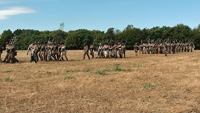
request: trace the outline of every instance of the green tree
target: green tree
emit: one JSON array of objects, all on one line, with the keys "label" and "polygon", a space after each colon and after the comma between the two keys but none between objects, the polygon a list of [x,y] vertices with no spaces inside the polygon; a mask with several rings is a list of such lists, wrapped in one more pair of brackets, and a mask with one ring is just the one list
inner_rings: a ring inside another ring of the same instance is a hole
[{"label": "green tree", "polygon": [[8,42],[10,42],[10,39],[14,36],[11,30],[9,28],[8,30],[4,30],[2,34],[1,33],[0,46],[5,47],[5,43]]}]

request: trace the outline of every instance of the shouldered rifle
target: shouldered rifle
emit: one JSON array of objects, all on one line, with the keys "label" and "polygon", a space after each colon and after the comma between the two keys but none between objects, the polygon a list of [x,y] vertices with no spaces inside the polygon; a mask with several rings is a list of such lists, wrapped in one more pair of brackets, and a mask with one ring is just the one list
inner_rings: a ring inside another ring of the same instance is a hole
[{"label": "shouldered rifle", "polygon": [[126,39],[125,46],[127,42],[127,41]]},{"label": "shouldered rifle", "polygon": [[53,44],[55,37],[52,41],[52,45]]},{"label": "shouldered rifle", "polygon": [[14,45],[16,43],[17,39],[16,37],[13,37],[11,38],[9,43],[12,43]]},{"label": "shouldered rifle", "polygon": [[95,38],[93,41],[93,45],[94,47]]}]

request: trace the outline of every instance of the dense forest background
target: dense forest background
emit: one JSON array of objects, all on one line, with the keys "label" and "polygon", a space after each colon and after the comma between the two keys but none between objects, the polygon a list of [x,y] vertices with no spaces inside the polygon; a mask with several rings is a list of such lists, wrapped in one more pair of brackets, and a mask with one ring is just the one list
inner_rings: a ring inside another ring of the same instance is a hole
[{"label": "dense forest background", "polygon": [[185,42],[189,41],[193,41],[196,46],[196,50],[200,48],[200,25],[196,28],[192,29],[188,26],[183,24],[177,24],[176,26],[172,27],[162,26],[164,27],[154,27],[149,29],[147,28],[142,29],[138,28],[136,28],[132,25],[127,25],[127,27],[122,31],[119,30],[114,28],[108,28],[107,32],[96,30],[89,30],[85,29],[71,30],[67,32],[62,30],[64,26],[63,22],[61,25],[60,23],[60,29],[52,31],[43,31],[28,29],[18,29],[12,32],[10,29],[6,30],[5,29],[1,35],[0,41],[0,45],[1,47],[5,47],[5,43],[10,41],[11,37],[15,37],[19,40],[15,43],[15,45],[18,50],[22,50],[27,49],[28,45],[32,43],[31,42],[35,41],[39,41],[44,43],[48,41],[48,40],[59,43],[64,42],[68,49],[83,49],[83,43],[87,43],[89,45],[93,43],[96,47],[99,43],[103,43],[108,42],[113,44],[119,42],[126,43],[127,50],[128,49],[133,49],[133,45],[134,45],[136,41],[139,45],[142,42],[162,42],[167,40],[170,41]]}]

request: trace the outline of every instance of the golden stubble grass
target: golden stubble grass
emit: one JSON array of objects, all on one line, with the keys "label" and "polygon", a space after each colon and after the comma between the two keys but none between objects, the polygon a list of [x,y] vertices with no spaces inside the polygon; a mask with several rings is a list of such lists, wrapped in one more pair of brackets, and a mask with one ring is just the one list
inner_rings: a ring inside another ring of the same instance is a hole
[{"label": "golden stubble grass", "polygon": [[[26,55],[26,51],[18,51],[17,58],[21,63],[11,64],[0,63],[0,112],[165,112],[200,112],[200,69],[200,51],[196,51],[192,53],[186,53],[170,54],[166,57],[163,55],[140,55],[136,57],[133,51],[127,51],[127,58],[119,59],[89,59],[82,60],[83,55],[83,51],[79,50],[69,50],[67,54],[69,61],[55,61],[47,62],[41,61],[36,64],[29,62],[30,58]],[[115,69],[118,63],[119,68]],[[5,52],[2,56],[2,59],[5,55]]]}]

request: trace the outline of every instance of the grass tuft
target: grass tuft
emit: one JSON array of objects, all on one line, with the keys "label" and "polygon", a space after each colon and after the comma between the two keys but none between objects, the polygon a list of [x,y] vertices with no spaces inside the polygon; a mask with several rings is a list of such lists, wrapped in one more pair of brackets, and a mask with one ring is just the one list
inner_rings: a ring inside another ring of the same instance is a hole
[{"label": "grass tuft", "polygon": [[12,82],[14,80],[12,78],[8,77],[6,77],[5,80],[7,82]]},{"label": "grass tuft", "polygon": [[120,67],[120,64],[116,64],[114,68],[112,69],[108,69],[110,68],[98,70],[95,72],[96,74],[105,75],[106,73],[106,72],[119,71],[132,71],[129,69],[124,69]]},{"label": "grass tuft", "polygon": [[75,66],[75,64],[71,64],[70,66]]},{"label": "grass tuft", "polygon": [[66,73],[73,72],[80,72],[80,70],[65,70]]},{"label": "grass tuft", "polygon": [[86,69],[85,68],[84,72],[91,72],[93,70],[90,68]]},{"label": "grass tuft", "polygon": [[140,64],[134,64],[133,67],[142,67],[142,65]]},{"label": "grass tuft", "polygon": [[47,71],[46,74],[51,74],[51,72]]},{"label": "grass tuft", "polygon": [[106,75],[105,70],[98,70],[94,73],[101,75],[105,75],[105,73]]},{"label": "grass tuft", "polygon": [[68,79],[73,79],[74,78],[70,73],[70,76],[68,76]]},{"label": "grass tuft", "polygon": [[8,73],[14,71],[12,70],[8,70],[4,71],[4,73]]},{"label": "grass tuft", "polygon": [[69,79],[69,80],[75,78],[70,74],[69,76],[65,75],[64,78],[64,80]]},{"label": "grass tuft", "polygon": [[75,72],[72,70],[65,70],[66,73],[71,72]]},{"label": "grass tuft", "polygon": [[142,84],[142,88],[145,89],[151,89],[149,90],[155,89],[156,85],[151,83],[144,83],[146,84]]},{"label": "grass tuft", "polygon": [[114,68],[113,67],[113,71],[123,71],[123,70],[120,66],[120,64],[116,64]]},{"label": "grass tuft", "polygon": [[33,101],[29,101],[29,103],[33,104]]},{"label": "grass tuft", "polygon": [[59,71],[58,72],[57,70],[56,75],[59,75]]}]

